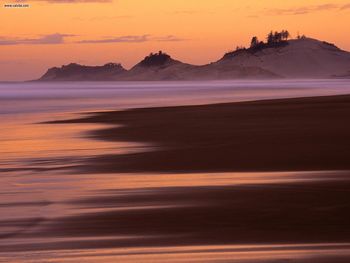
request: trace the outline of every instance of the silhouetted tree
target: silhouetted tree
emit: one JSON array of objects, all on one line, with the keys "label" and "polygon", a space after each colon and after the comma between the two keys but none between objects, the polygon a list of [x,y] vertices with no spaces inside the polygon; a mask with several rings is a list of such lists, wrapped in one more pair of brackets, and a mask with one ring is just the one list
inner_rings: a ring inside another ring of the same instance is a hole
[{"label": "silhouetted tree", "polygon": [[253,48],[259,45],[259,41],[257,37],[255,36],[254,36],[251,41],[251,43],[250,47]]},{"label": "silhouetted tree", "polygon": [[267,42],[268,44],[272,44],[274,41],[274,35],[272,31],[267,35]]},{"label": "silhouetted tree", "polygon": [[281,32],[277,32],[277,30],[274,34],[274,41],[272,42],[277,43],[278,43],[282,41],[282,33]]},{"label": "silhouetted tree", "polygon": [[282,35],[282,39],[284,40],[288,40],[289,36],[290,38],[290,33],[286,30],[282,30],[281,35]]},{"label": "silhouetted tree", "polygon": [[276,32],[271,31],[268,35],[267,38],[267,42],[269,45],[279,43],[285,40],[288,40],[289,36],[290,38],[290,33],[286,30],[282,30],[281,32],[275,31]]},{"label": "silhouetted tree", "polygon": [[171,59],[171,58],[167,53],[161,51],[154,53],[150,53],[150,55],[146,57],[145,58],[144,60],[140,62],[140,65],[145,66],[153,66],[162,65]]},{"label": "silhouetted tree", "polygon": [[287,41],[291,36],[288,30],[285,30],[285,37]]}]

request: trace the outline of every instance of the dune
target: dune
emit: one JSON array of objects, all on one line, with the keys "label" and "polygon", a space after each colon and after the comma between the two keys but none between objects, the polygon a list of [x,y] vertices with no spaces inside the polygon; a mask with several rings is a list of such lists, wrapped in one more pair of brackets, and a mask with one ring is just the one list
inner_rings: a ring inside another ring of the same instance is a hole
[{"label": "dune", "polygon": [[303,38],[299,39],[291,40],[282,45],[277,47],[269,47],[258,50],[250,50],[252,49],[229,53],[216,63],[224,67],[230,67],[235,66],[248,67],[255,66],[272,72],[286,78],[325,78],[350,76],[350,53],[342,50],[332,44],[314,39],[310,38]]},{"label": "dune", "polygon": [[191,71],[197,67],[195,66],[181,62],[172,58],[168,54],[162,53],[161,51],[155,54],[151,54],[145,57],[142,61],[137,64],[122,76],[115,77],[118,80],[180,80],[184,78],[184,72]]},{"label": "dune", "polygon": [[236,78],[271,78],[278,77],[277,75],[271,72],[255,66],[246,66],[248,67],[234,66],[226,67],[219,64],[212,64],[201,66],[196,66],[181,62],[182,61],[175,60],[168,55],[160,51],[159,53],[148,56],[143,60],[132,68],[132,69],[121,76],[117,76],[115,80],[191,80],[229,79]]},{"label": "dune", "polygon": [[227,53],[218,61],[205,65],[198,66],[185,63],[174,59],[169,55],[160,51],[154,54],[152,53],[129,70],[125,70],[120,64],[114,63],[109,63],[103,66],[86,66],[73,63],[59,68],[55,67],[48,70],[39,80],[42,81],[134,81],[169,80],[216,80],[239,79],[264,79],[287,78],[346,78],[350,77],[350,53],[340,49],[334,45],[327,42],[309,38],[300,38],[271,44],[263,43],[258,47],[244,48],[231,52]]},{"label": "dune", "polygon": [[126,71],[120,64],[116,63],[108,63],[102,66],[88,66],[80,65],[75,63],[71,63],[71,64],[60,67],[61,68],[55,67],[51,68],[38,80],[43,81],[99,81],[108,80],[112,79]]}]

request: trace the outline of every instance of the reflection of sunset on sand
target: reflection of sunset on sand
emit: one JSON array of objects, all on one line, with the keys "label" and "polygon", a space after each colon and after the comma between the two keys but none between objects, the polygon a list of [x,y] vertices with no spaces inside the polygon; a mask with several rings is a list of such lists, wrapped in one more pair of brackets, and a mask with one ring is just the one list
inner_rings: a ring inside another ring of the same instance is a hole
[{"label": "reflection of sunset on sand", "polygon": [[[102,262],[109,263],[113,263],[117,261],[124,262],[130,262],[161,263],[166,261],[171,263],[180,262],[218,262],[249,263],[256,263],[285,262],[286,260],[297,263],[309,263],[310,261],[320,263],[326,263],[330,262],[337,263],[346,263],[349,256],[349,244],[300,244],[298,245],[248,245],[226,246],[196,246],[178,247],[156,248],[139,248],[117,249],[102,249],[94,251],[88,250],[66,251],[65,250],[54,252],[54,260],[44,252],[38,252],[36,255],[36,262],[41,263],[50,260],[50,262],[78,262],[83,258],[84,262],[91,263],[95,262],[98,257]],[[19,253],[15,259],[6,258],[7,262],[11,263],[24,258],[29,259],[23,254]]]},{"label": "reflection of sunset on sand", "polygon": [[127,143],[120,142],[113,144],[101,141],[96,142],[83,137],[88,137],[88,133],[92,130],[105,128],[109,125],[96,125],[92,124],[80,125],[67,125],[63,124],[58,126],[51,126],[43,124],[32,124],[39,120],[43,120],[43,116],[37,117],[31,120],[27,119],[28,124],[14,123],[7,125],[3,125],[0,132],[1,140],[1,153],[9,159],[20,158],[34,158],[79,156],[79,157],[95,155],[102,152],[118,153],[123,151],[128,152],[127,148],[131,151],[133,146],[131,142]]}]

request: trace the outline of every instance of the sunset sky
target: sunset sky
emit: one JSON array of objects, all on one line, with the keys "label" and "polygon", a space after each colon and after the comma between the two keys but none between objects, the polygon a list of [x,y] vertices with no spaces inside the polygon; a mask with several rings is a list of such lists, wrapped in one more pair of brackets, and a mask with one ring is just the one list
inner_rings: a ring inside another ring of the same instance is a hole
[{"label": "sunset sky", "polygon": [[[146,0],[32,0],[26,1],[0,0],[0,80],[26,80],[38,78],[50,67],[73,62],[90,65],[97,65],[109,62],[120,62],[128,69],[150,52],[162,50],[182,61],[195,64],[204,64],[219,59],[226,51],[234,49],[237,45],[248,45],[253,34],[263,39],[268,31],[286,29],[295,37],[298,33],[334,43],[342,49],[350,50],[350,37],[349,33],[350,17],[350,1],[336,0],[331,1],[311,0],[263,0]],[[10,3],[27,3],[30,7],[20,8],[10,8],[3,6]]]}]

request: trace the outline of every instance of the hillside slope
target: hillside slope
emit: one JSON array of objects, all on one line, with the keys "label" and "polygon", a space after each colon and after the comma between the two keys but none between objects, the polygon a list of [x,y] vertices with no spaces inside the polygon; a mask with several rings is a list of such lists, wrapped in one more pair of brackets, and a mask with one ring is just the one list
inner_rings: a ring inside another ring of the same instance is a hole
[{"label": "hillside slope", "polygon": [[342,50],[331,44],[314,39],[308,38],[303,38],[287,41],[283,44],[276,47],[267,47],[259,49],[249,49],[232,52],[227,54],[220,60],[216,63],[224,67],[231,67],[235,66],[246,67],[255,66],[272,72],[286,78],[322,78],[343,77],[350,76],[350,53]]},{"label": "hillside slope", "polygon": [[75,63],[71,63],[71,64],[63,66],[59,68],[57,67],[51,68],[38,80],[43,81],[96,81],[113,80],[117,76],[126,72],[126,70],[119,64],[113,63],[109,63],[102,66],[88,66],[80,65]]},{"label": "hillside slope", "polygon": [[245,79],[288,78],[350,78],[350,53],[342,50],[332,44],[314,39],[304,37],[299,39],[285,40],[274,43],[266,43],[260,42],[257,46],[249,48],[244,48],[225,54],[221,59],[216,62],[201,66],[192,65],[173,59],[167,54],[160,51],[154,54],[152,53],[129,70],[125,70],[120,64],[110,63],[103,66],[84,66],[72,63],[66,66],[51,68],[38,80],[43,81],[139,81],[162,80],[212,80]]}]

